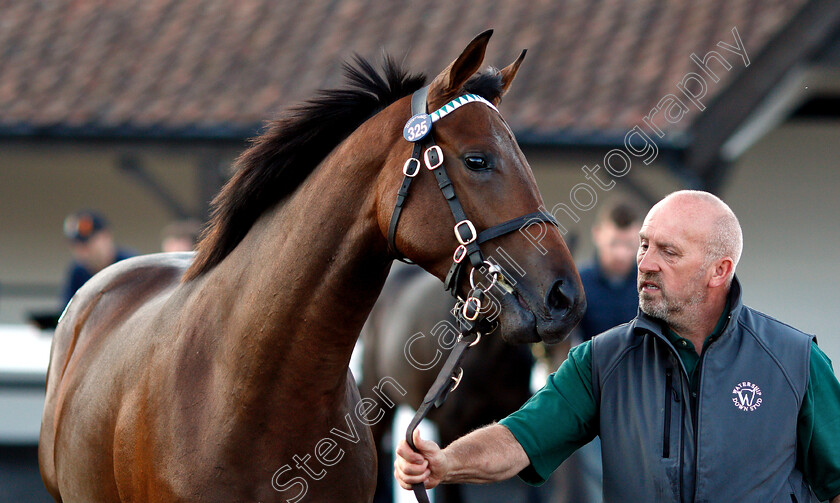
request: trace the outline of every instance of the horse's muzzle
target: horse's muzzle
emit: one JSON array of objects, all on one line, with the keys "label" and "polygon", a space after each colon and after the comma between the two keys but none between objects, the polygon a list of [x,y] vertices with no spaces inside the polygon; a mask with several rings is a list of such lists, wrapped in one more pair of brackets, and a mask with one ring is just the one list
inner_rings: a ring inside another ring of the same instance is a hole
[{"label": "horse's muzzle", "polygon": [[586,309],[586,300],[580,282],[566,277],[559,277],[547,291],[544,299],[546,316],[536,316],[536,329],[543,342],[554,343],[561,341],[571,332],[581,319]]},{"label": "horse's muzzle", "polygon": [[555,344],[565,338],[579,322],[584,312],[586,303],[580,283],[575,279],[557,278],[545,294],[538,296],[519,285],[511,292],[503,294],[500,299],[502,309],[499,317],[500,331],[505,340],[512,343],[530,343],[542,341]]}]

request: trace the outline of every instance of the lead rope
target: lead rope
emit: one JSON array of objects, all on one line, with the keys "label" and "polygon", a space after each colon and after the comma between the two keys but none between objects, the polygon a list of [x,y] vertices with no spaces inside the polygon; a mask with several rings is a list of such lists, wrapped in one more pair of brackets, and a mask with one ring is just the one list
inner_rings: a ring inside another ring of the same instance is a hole
[{"label": "lead rope", "polygon": [[[484,297],[484,291],[480,288],[474,288],[469,298],[479,300],[477,305],[469,305],[469,300],[464,305],[464,309],[457,309],[457,317],[461,331],[453,348],[406,430],[406,441],[415,452],[419,452],[413,440],[413,433],[420,423],[434,407],[440,407],[448,397],[450,393],[458,387],[463,377],[463,369],[460,365],[467,351],[480,342],[481,333],[478,329],[478,316],[480,312],[481,302]],[[415,496],[419,503],[430,503],[424,484],[419,483],[412,486]],[[470,315],[475,314],[472,322],[464,314]],[[477,306],[479,310],[473,311]]]}]

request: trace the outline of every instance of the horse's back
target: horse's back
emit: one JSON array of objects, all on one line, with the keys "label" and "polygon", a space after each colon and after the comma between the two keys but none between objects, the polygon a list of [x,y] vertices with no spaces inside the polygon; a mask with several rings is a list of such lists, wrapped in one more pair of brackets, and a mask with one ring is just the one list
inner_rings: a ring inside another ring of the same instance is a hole
[{"label": "horse's back", "polygon": [[[152,323],[178,286],[183,273],[192,261],[192,253],[150,255],[132,258],[113,265],[96,275],[77,292],[66,309],[55,332],[48,370],[46,396],[39,446],[39,458],[42,476],[47,487],[58,501],[73,501],[72,493],[84,491],[75,477],[63,475],[56,459],[57,444],[61,443],[63,456],[74,460],[73,465],[80,466],[84,463],[111,462],[113,450],[113,426],[122,401],[111,399],[115,393],[121,392],[128,382],[137,378],[138,364],[149,350],[151,334],[139,329]],[[113,494],[116,489],[113,483],[101,480],[103,492]]]}]

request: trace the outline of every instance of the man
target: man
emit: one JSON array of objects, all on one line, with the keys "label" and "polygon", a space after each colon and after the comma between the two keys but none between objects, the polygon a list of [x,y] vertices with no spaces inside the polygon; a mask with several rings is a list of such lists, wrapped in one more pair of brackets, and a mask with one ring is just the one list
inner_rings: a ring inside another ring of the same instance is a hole
[{"label": "man", "polygon": [[490,482],[518,474],[527,481],[539,484],[572,452],[596,435],[601,435],[604,464],[604,497],[606,502],[807,502],[812,489],[820,499],[840,503],[840,387],[828,359],[807,335],[741,304],[741,287],[734,273],[743,248],[739,222],[728,206],[710,193],[682,190],[668,196],[652,208],[642,226],[637,257],[640,312],[632,322],[614,328],[573,349],[569,358],[527,404],[497,424],[487,426],[451,443],[445,450],[416,436],[420,453],[415,453],[404,442],[398,447],[395,475],[403,488],[424,481],[429,488],[443,482]]},{"label": "man", "polygon": [[596,252],[592,264],[579,270],[587,299],[588,308],[578,327],[583,342],[612,327],[629,321],[635,317],[638,306],[638,293],[636,287],[636,269],[635,258],[639,241],[639,232],[642,222],[642,216],[628,201],[614,201],[601,208],[591,232]]},{"label": "man", "polygon": [[65,236],[69,242],[74,260],[69,266],[63,291],[63,303],[65,307],[77,290],[95,274],[106,267],[121,260],[131,257],[133,254],[127,250],[118,248],[115,244],[106,219],[97,212],[89,210],[83,210],[66,216],[63,228]]}]

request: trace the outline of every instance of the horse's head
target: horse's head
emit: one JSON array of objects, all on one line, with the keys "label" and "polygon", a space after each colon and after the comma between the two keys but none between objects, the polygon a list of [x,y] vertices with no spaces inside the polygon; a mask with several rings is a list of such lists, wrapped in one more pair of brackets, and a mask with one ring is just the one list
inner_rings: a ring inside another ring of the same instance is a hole
[{"label": "horse's head", "polygon": [[[430,114],[455,99],[470,94],[481,95],[487,100],[451,107],[431,126],[434,143],[442,150],[444,170],[433,170],[422,157],[430,142],[427,138],[418,148],[420,161],[394,231],[395,195],[404,177],[402,168],[415,149],[414,144],[401,137],[393,148],[381,180],[377,217],[383,233],[393,238],[393,254],[407,257],[441,279],[446,279],[460,241],[469,241],[471,232],[466,223],[454,231],[457,210],[452,209],[452,192],[478,233],[521,216],[536,213],[543,203],[532,172],[508,125],[495,108],[513,80],[525,53],[507,68],[473,77],[481,65],[491,32],[485,32],[472,41],[457,59],[435,78],[428,87],[426,107]],[[480,244],[482,257],[501,266],[508,281],[505,289],[493,287],[489,292],[502,308],[497,318],[504,338],[513,342],[560,341],[577,324],[585,309],[583,289],[569,251],[556,227],[539,219],[521,220],[512,231]],[[464,271],[456,285],[458,293],[464,298],[470,288],[469,277],[474,264],[465,256]],[[403,121],[411,118],[411,97],[396,103]],[[530,236],[541,236],[539,248],[519,227],[526,227]],[[447,174],[454,190],[444,198],[445,189]],[[413,173],[415,166],[408,166],[407,173]]]}]

